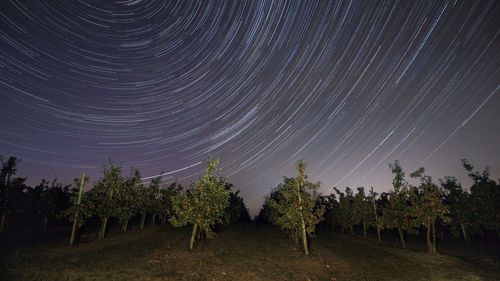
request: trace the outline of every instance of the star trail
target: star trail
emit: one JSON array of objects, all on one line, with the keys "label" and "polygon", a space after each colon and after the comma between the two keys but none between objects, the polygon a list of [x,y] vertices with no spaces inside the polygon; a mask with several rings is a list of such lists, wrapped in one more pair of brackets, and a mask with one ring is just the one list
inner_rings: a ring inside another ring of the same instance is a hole
[{"label": "star trail", "polygon": [[241,192],[254,215],[266,196],[286,176],[295,176],[295,162],[301,158],[308,163],[308,173],[313,181],[321,181],[321,192],[328,194],[335,187],[373,186],[378,193],[391,188],[391,174],[387,164],[399,159],[407,174],[423,165],[434,180],[454,175],[464,183],[470,183],[459,159],[466,158],[479,169],[490,166],[493,179],[500,177],[500,93],[500,1],[128,1],[22,1],[6,0],[0,2],[0,155],[19,157],[18,176],[28,177],[28,183],[35,184],[42,178],[56,178],[67,183],[85,171],[93,180],[98,179],[108,158],[123,164],[125,175],[134,167],[140,169],[144,182],[161,173],[166,184],[175,180],[187,184],[205,169],[205,154],[220,158],[222,172]]}]

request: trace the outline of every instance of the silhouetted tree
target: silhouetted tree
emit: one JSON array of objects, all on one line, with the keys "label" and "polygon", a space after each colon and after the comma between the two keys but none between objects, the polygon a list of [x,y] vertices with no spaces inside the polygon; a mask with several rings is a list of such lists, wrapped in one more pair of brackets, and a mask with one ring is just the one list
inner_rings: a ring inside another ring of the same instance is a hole
[{"label": "silhouetted tree", "polygon": [[[250,219],[248,208],[245,206],[244,199],[240,196],[239,195],[239,189],[235,192],[231,191],[230,196],[230,203],[228,208],[226,212],[227,213],[229,214],[229,221],[230,223],[234,223],[238,221],[249,221]],[[226,188],[230,190],[234,190],[234,188],[233,184],[229,183],[228,182]]]},{"label": "silhouetted tree", "polygon": [[338,208],[338,203],[336,199],[335,194],[332,193],[327,196],[319,196],[317,203],[320,206],[324,206],[325,210],[324,217],[325,218],[323,222],[325,226],[330,227],[333,231],[339,224],[336,217],[335,213]]},{"label": "silhouetted tree", "polygon": [[55,178],[49,186],[47,181],[42,179],[41,183],[35,188],[36,192],[39,197],[40,202],[37,209],[39,214],[42,216],[42,228],[44,232],[50,219],[56,218],[61,212],[69,207],[70,185],[63,186],[60,182],[59,184]]},{"label": "silhouetted tree", "polygon": [[373,207],[371,199],[365,195],[364,188],[359,186],[358,192],[354,197],[353,205],[356,223],[361,223],[363,231],[363,238],[367,240],[367,228],[371,226],[376,226],[375,218],[373,212]]},{"label": "silhouetted tree", "polygon": [[345,188],[345,193],[334,187],[334,189],[338,196],[339,200],[338,207],[335,212],[337,220],[341,228],[341,232],[344,233],[349,230],[350,235],[355,236],[354,226],[356,223],[356,219],[354,205],[354,196],[352,190],[348,187]]},{"label": "silhouetted tree", "polygon": [[462,161],[464,167],[469,173],[469,177],[473,180],[473,184],[471,188],[471,197],[472,209],[474,217],[474,221],[478,228],[484,227],[487,230],[491,230],[496,231],[498,237],[500,238],[500,185],[489,178],[490,174],[488,166],[481,173],[472,170],[475,168],[464,158]]},{"label": "silhouetted tree", "polygon": [[451,230],[454,235],[459,236],[458,233],[462,233],[463,239],[466,241],[470,241],[469,232],[473,222],[473,218],[472,209],[470,198],[470,193],[463,189],[459,182],[458,183],[456,178],[452,177],[446,177],[444,181],[440,180],[442,188],[445,190],[446,195],[445,199],[445,203],[449,206],[450,216],[452,219],[451,224]]},{"label": "silhouetted tree", "polygon": [[1,200],[0,205],[1,203],[2,212],[0,224],[0,235],[5,231],[5,227],[7,216],[9,209],[9,193],[12,188],[11,181],[11,177],[16,174],[17,170],[17,164],[21,161],[17,157],[10,156],[6,162],[1,155],[0,157],[0,161],[2,165],[0,172],[0,188]]}]

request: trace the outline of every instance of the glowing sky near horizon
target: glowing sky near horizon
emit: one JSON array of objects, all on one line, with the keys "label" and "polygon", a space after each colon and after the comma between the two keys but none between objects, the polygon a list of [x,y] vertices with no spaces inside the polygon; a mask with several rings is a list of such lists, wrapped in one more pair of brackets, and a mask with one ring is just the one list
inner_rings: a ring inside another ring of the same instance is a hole
[{"label": "glowing sky near horizon", "polygon": [[139,169],[146,180],[163,172],[166,184],[175,180],[187,183],[203,171],[206,153],[220,158],[222,173],[240,190],[253,214],[258,211],[266,194],[286,176],[295,176],[295,161],[302,159],[308,163],[308,173],[313,181],[322,181],[320,192],[330,193],[333,187],[373,186],[378,193],[391,187],[389,164],[398,158],[407,174],[422,165],[436,179],[455,175],[467,186],[469,182],[459,160],[466,157],[479,170],[490,165],[493,178],[500,178],[500,1],[494,1],[108,1],[22,1],[6,0],[0,2],[0,155],[19,157],[18,176],[28,177],[28,183],[35,184],[44,178],[68,182],[85,172],[94,180],[98,179],[108,157],[123,164],[125,176],[133,166]]}]

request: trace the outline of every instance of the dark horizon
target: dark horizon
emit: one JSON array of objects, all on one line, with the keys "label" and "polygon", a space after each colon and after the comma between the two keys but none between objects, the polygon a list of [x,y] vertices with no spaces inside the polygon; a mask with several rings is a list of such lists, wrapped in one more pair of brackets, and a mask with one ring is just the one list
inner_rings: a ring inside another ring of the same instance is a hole
[{"label": "dark horizon", "polygon": [[496,1],[469,2],[455,1],[420,3],[296,1],[289,3],[264,1],[195,3],[191,1],[164,3],[160,1],[78,1],[21,2],[12,0],[0,2],[0,155],[20,157],[17,176],[28,178],[28,185],[35,186],[43,178],[69,183],[84,172],[94,181],[101,177],[103,167],[111,157],[116,164],[123,162],[126,177],[132,167],[139,168],[144,178],[166,173],[164,181],[187,183],[204,170],[207,152],[220,159],[223,175],[238,188],[254,216],[261,206],[264,196],[286,176],[296,176],[295,163],[300,159],[307,161],[310,180],[322,182],[320,192],[330,194],[333,187],[373,187],[379,193],[391,189],[392,175],[388,165],[398,159],[407,175],[422,165],[435,182],[447,176],[456,176],[466,189],[471,183],[460,161],[465,157],[479,172],[489,165],[492,179],[500,179],[500,121],[498,117],[500,78],[500,3]]}]

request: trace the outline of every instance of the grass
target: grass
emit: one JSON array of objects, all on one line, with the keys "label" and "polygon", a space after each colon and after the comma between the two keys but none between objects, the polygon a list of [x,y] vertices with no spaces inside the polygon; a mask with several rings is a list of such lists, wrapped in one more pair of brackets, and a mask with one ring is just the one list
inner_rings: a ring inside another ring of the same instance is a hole
[{"label": "grass", "polygon": [[430,254],[417,249],[402,249],[389,245],[380,245],[373,241],[365,241],[347,236],[324,231],[311,241],[311,252],[308,258],[299,249],[288,242],[278,230],[272,227],[248,223],[231,225],[220,232],[215,239],[201,241],[191,253],[187,248],[191,229],[187,228],[178,229],[163,225],[153,230],[148,228],[143,231],[136,229],[123,233],[114,230],[102,241],[93,241],[91,235],[83,236],[80,245],[71,248],[66,246],[68,237],[46,238],[44,242],[24,244],[9,243],[4,237],[0,242],[4,250],[0,255],[0,280],[339,280],[500,280],[497,266],[481,266],[469,260],[446,254]]}]

